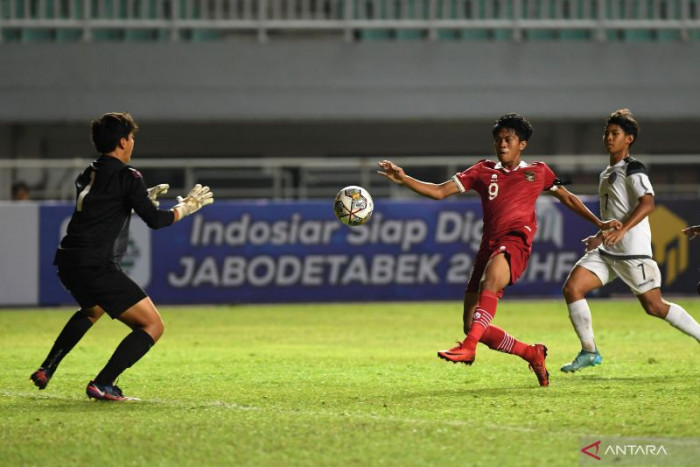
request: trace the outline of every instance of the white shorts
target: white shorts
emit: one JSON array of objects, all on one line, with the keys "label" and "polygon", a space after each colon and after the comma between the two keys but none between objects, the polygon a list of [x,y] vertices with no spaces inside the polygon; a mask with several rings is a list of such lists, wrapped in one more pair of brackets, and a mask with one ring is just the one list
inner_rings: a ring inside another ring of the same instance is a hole
[{"label": "white shorts", "polygon": [[640,295],[647,292],[652,289],[661,287],[661,273],[657,264],[652,258],[628,259],[621,259],[602,254],[596,249],[587,252],[574,266],[580,266],[594,273],[604,285],[619,277],[627,284],[635,295]]}]

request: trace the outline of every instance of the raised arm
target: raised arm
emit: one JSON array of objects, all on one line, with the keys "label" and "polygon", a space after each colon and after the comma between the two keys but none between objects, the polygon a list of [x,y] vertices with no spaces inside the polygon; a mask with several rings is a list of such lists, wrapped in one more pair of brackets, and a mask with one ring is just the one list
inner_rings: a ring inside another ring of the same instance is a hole
[{"label": "raised arm", "polygon": [[377,163],[380,169],[376,172],[397,184],[402,185],[421,195],[432,199],[439,200],[455,194],[459,193],[459,188],[453,180],[449,180],[439,184],[430,183],[421,181],[407,175],[402,168],[388,160],[384,160]]}]

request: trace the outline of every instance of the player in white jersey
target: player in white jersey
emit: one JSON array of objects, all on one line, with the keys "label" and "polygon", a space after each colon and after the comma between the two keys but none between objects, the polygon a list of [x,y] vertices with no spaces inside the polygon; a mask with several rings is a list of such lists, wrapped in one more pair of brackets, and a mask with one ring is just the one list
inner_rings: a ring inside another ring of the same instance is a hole
[{"label": "player in white jersey", "polygon": [[601,173],[599,186],[600,208],[600,218],[604,221],[615,219],[622,221],[622,228],[602,232],[583,240],[587,252],[571,270],[563,289],[571,321],[581,341],[582,349],[573,361],[560,368],[565,372],[574,372],[586,367],[598,365],[603,361],[594,341],[591,314],[585,295],[619,277],[628,285],[648,314],[664,319],[676,328],[700,341],[700,324],[679,305],[665,301],[660,293],[661,274],[657,263],[652,259],[651,236],[648,215],[654,208],[654,192],[643,164],[629,156],[629,148],[637,138],[639,126],[629,109],[621,109],[610,115],[606,122],[603,141],[610,158],[609,166]]}]

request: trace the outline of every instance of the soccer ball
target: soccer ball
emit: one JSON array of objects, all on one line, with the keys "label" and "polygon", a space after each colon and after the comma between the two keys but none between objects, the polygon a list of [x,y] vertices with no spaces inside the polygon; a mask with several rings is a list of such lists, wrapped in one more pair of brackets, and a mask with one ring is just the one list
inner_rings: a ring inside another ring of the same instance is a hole
[{"label": "soccer ball", "polygon": [[361,187],[357,186],[347,186],[339,191],[334,200],[334,211],[337,218],[344,224],[352,226],[362,225],[370,219],[374,208],[373,200],[368,191]]}]

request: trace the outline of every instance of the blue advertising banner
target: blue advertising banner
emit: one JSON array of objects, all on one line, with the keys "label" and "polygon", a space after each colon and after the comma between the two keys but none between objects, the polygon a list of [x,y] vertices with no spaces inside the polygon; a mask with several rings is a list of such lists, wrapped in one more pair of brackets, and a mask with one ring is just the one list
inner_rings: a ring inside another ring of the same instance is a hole
[{"label": "blue advertising banner", "polygon": [[[482,226],[480,201],[472,196],[440,202],[427,200],[411,201],[376,200],[375,214],[367,225],[349,228],[336,220],[330,202],[219,202],[168,228],[152,232],[136,217],[132,218],[131,239],[123,268],[142,286],[157,303],[264,303],[287,302],[345,302],[383,300],[461,300],[481,238]],[[529,266],[518,283],[507,290],[507,296],[561,296],[561,287],[569,271],[583,253],[582,239],[596,231],[595,227],[572,213],[552,198],[544,196],[537,202],[538,229]],[[692,293],[699,278],[697,261],[700,242],[690,242],[679,231],[691,222],[695,213],[694,204],[687,201],[657,201],[657,208],[651,217],[655,254],[664,274],[665,293]],[[41,274],[40,299],[42,304],[72,303],[70,296],[62,289],[51,264],[56,246],[72,210],[72,205],[47,205],[41,208]],[[603,293],[629,293],[620,281],[603,288]],[[590,208],[597,213],[597,202],[587,202]]]}]

